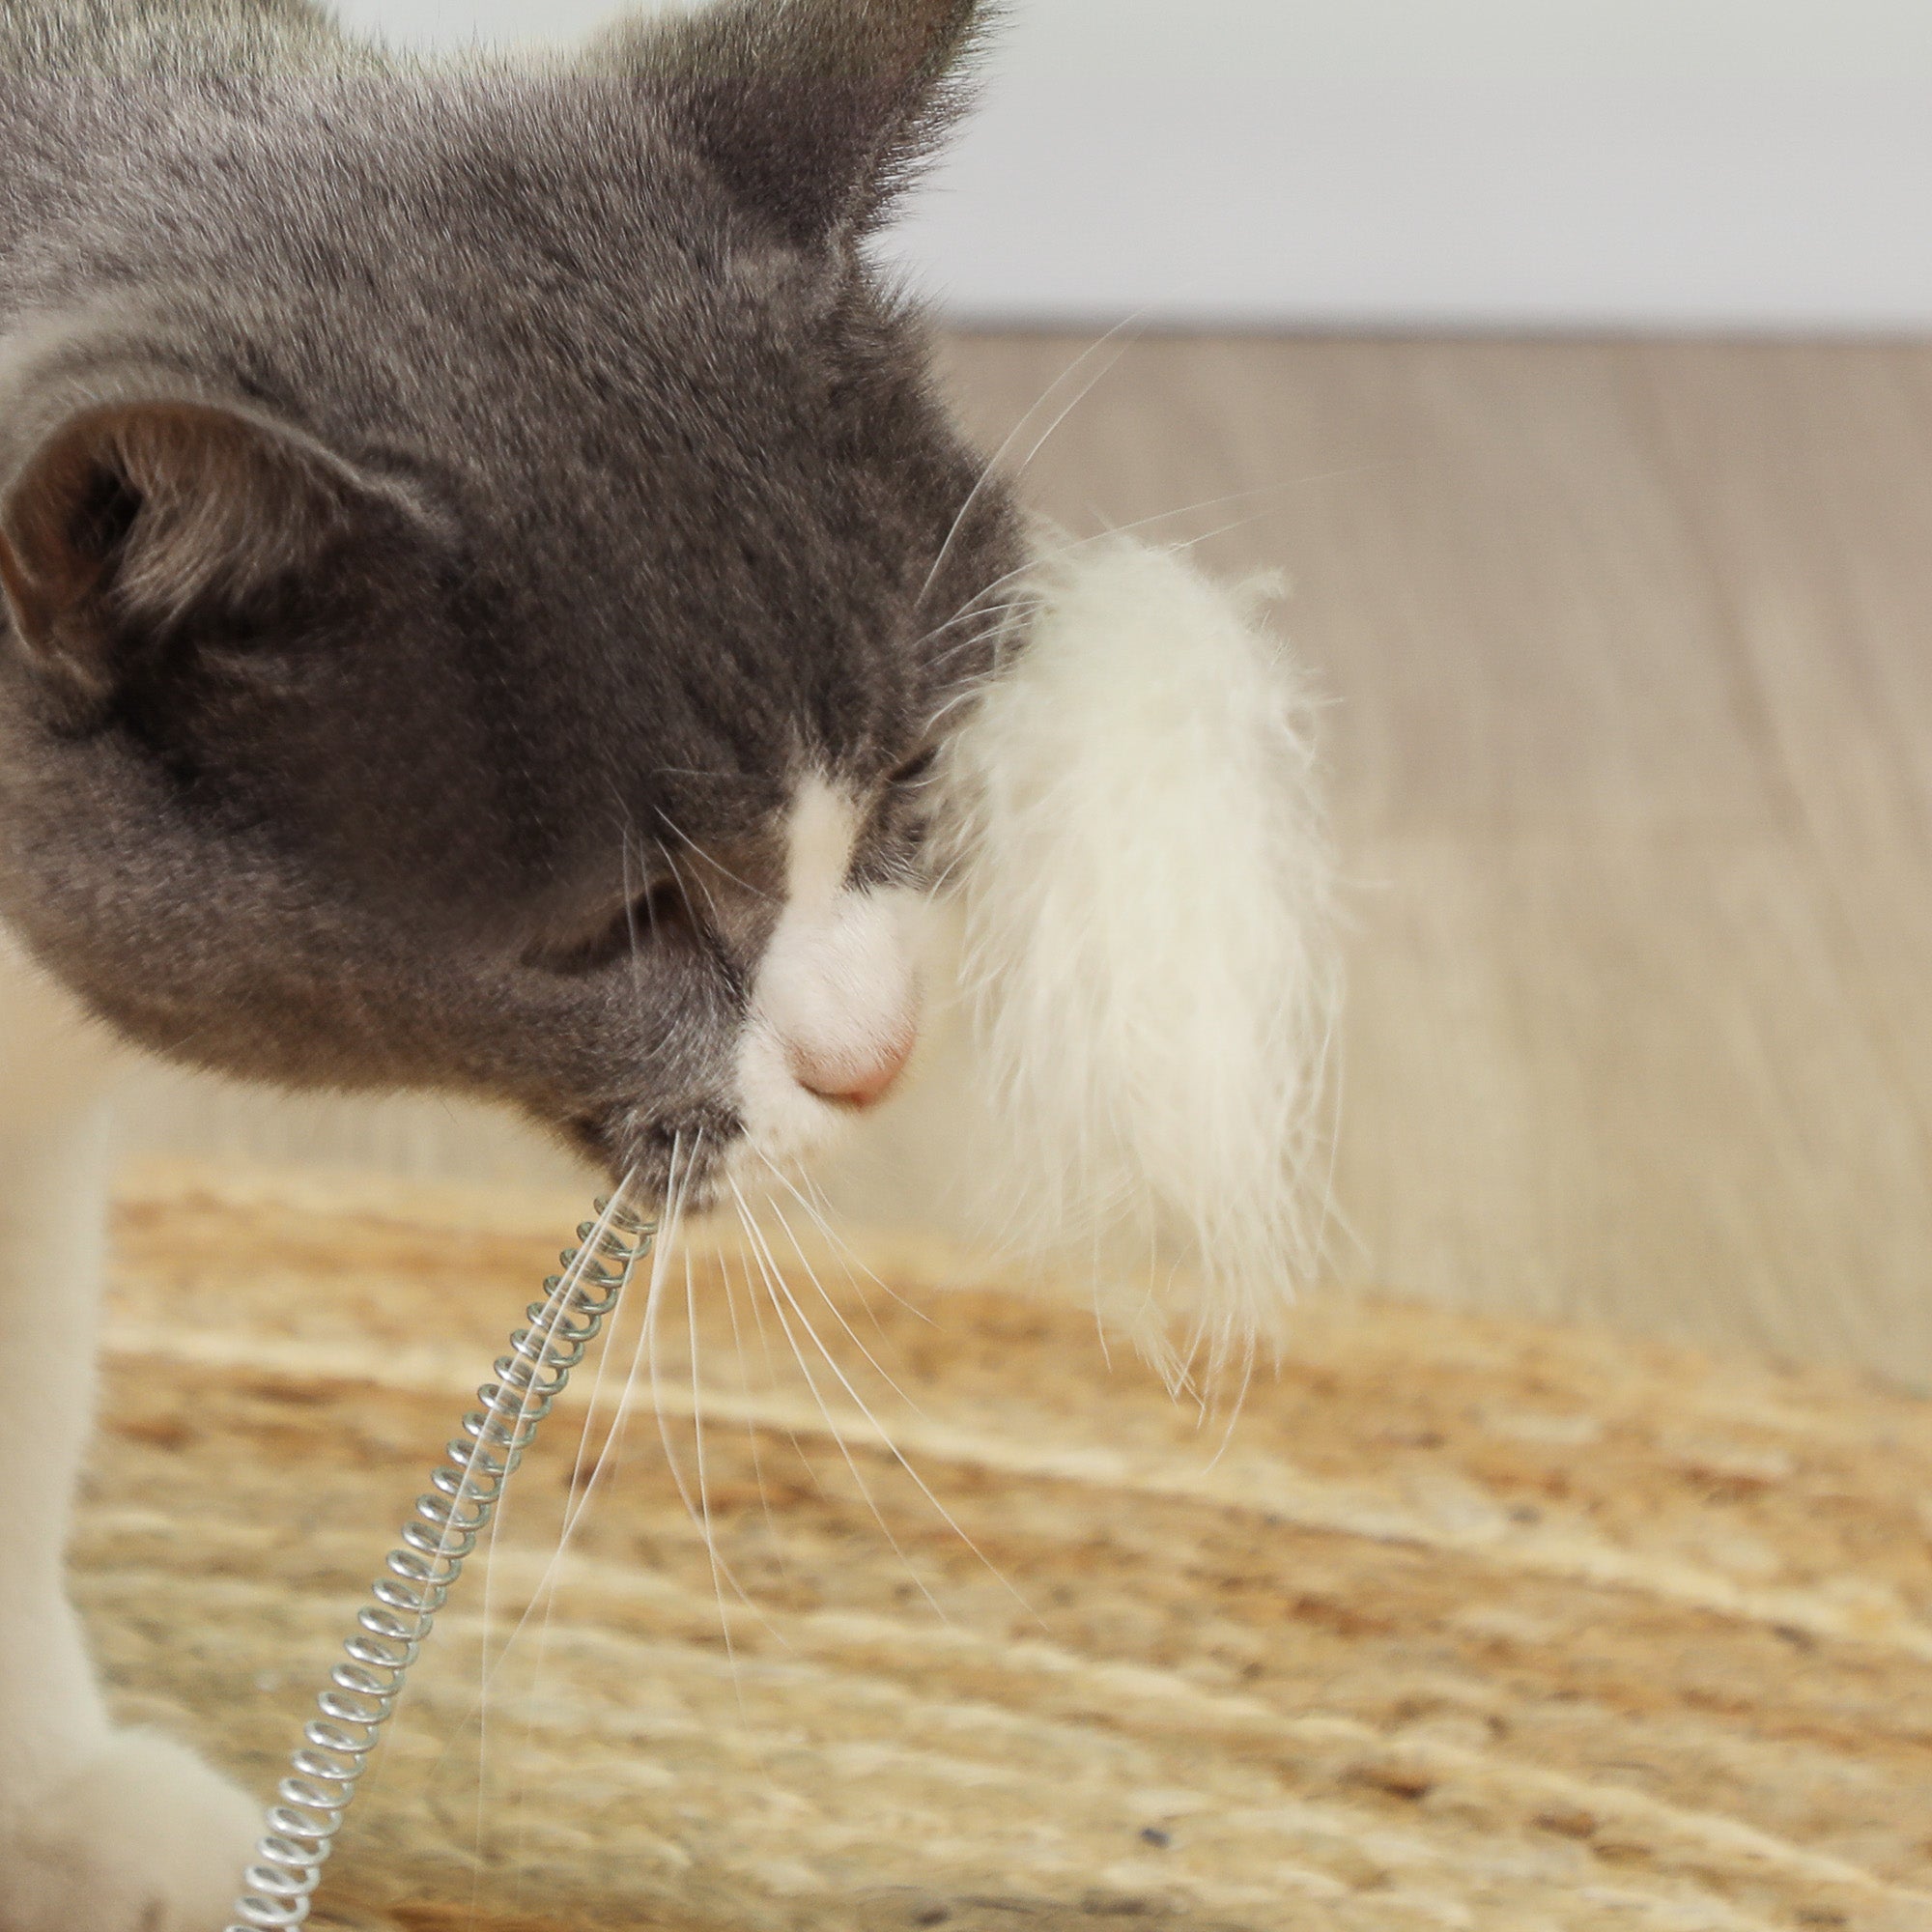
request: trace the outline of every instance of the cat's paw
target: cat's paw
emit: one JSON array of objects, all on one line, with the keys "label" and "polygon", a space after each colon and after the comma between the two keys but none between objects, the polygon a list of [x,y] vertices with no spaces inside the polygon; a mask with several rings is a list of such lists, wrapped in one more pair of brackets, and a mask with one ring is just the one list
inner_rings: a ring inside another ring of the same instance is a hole
[{"label": "cat's paw", "polygon": [[0,1932],[216,1932],[227,1923],[259,1826],[256,1808],[242,1794],[184,1747],[150,1734],[130,1732],[113,1736],[103,1749],[31,1806],[0,1843]]}]

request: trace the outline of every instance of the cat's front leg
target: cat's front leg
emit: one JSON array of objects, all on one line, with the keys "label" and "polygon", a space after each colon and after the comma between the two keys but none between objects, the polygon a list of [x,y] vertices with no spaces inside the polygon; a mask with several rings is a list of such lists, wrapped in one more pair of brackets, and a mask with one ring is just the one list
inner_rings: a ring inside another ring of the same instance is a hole
[{"label": "cat's front leg", "polygon": [[98,1294],[103,1248],[107,1057],[54,990],[11,956],[0,931],[0,1404],[9,1448],[0,1485],[0,1932],[207,1932],[223,1923],[251,1837],[254,1811],[243,1797],[179,1745],[112,1727],[63,1577],[72,1492],[92,1425]]}]

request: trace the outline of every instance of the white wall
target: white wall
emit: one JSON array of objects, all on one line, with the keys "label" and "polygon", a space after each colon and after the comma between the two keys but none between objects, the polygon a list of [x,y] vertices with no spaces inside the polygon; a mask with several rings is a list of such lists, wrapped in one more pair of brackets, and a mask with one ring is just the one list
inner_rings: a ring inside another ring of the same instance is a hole
[{"label": "white wall", "polygon": [[[1932,326],[1932,0],[1015,0],[983,114],[919,206],[902,244],[959,314],[976,319],[1229,321],[1250,324],[1918,328]],[[572,37],[609,13],[591,0],[344,0],[343,14],[412,43]]]}]

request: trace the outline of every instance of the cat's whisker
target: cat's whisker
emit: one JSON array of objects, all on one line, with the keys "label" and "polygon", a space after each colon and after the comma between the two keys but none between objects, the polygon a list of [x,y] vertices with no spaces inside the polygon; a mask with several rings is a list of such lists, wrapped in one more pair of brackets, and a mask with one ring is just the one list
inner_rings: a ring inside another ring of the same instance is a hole
[{"label": "cat's whisker", "polygon": [[1176,553],[1189,551],[1241,529],[1250,527],[1268,513],[1258,511],[1231,521],[1189,538],[1181,539],[1168,547]]},{"label": "cat's whisker", "polygon": [[[781,1293],[836,1376],[839,1373],[783,1281],[782,1275],[734,1179],[730,1183],[744,1228],[772,1301],[773,1311],[788,1340],[801,1372],[853,1480],[885,1539],[907,1575],[942,1621],[950,1621],[923,1578],[913,1567],[862,1473],[843,1432],[838,1427],[779,1297]],[[881,1435],[885,1434],[861,1402],[856,1405]]]},{"label": "cat's whisker", "polygon": [[[1009,1589],[1010,1584],[938,1500],[899,1448],[894,1436],[859,1394],[781,1274],[774,1274],[775,1284],[818,1353],[866,1421],[869,1423],[887,1453],[898,1463],[952,1532]],[[874,1504],[873,1511],[896,1556],[943,1622],[952,1621],[913,1569],[903,1549]],[[782,1309],[779,1309],[780,1320],[784,1321]]]},{"label": "cat's whisker", "polygon": [[[951,618],[926,633],[909,647],[914,652],[922,651],[963,623],[981,620],[1000,620],[1036,607],[1037,599],[1024,597],[990,606],[982,606],[975,602],[964,607]],[[941,669],[955,657],[981,641],[990,630],[964,639],[956,639],[927,660],[927,669]]]},{"label": "cat's whisker", "polygon": [[783,1548],[773,1514],[764,1471],[757,1421],[753,1411],[751,1378],[728,1259],[721,1250],[718,1256],[719,1274],[724,1289],[738,1367],[741,1394],[746,1405],[745,1431],[768,1538],[781,1569],[785,1568]]},{"label": "cat's whisker", "polygon": [[[828,1367],[891,1456],[896,1462],[948,1528],[1036,1621],[1043,1621],[1001,1570],[989,1558],[938,1497],[849,1379],[781,1276],[775,1272],[772,1278],[809,1335]],[[763,1245],[753,1227],[753,1236]],[[782,1311],[775,1309],[782,1321]],[[931,1595],[922,1586],[923,1594]]]},{"label": "cat's whisker", "polygon": [[[998,606],[987,606],[983,601],[1008,585],[1115,538],[1236,502],[1278,497],[1312,484],[1339,479],[1387,467],[1381,460],[1306,474],[1248,490],[1225,494],[1121,524],[1109,524],[1088,535],[1031,552],[1026,561],[980,586],[932,636],[976,614],[1008,613],[1032,608],[1033,599],[1019,598]],[[1264,511],[1173,545],[1178,551],[1192,548],[1243,526],[1267,513]],[[960,648],[984,639],[976,638]]]},{"label": "cat's whisker", "polygon": [[978,700],[990,686],[997,681],[997,673],[989,673],[984,677],[965,683],[924,720],[923,728],[923,734],[930,734],[951,715]]},{"label": "cat's whisker", "polygon": [[[620,1393],[616,1410],[600,1445],[586,1485],[584,1477],[585,1461],[611,1363],[616,1356],[616,1345],[630,1312],[628,1297],[618,1303],[600,1350],[567,1489],[565,1513],[553,1567],[561,1556],[593,1490],[601,1477],[622,1417],[624,1396]],[[654,1243],[653,1264],[655,1269],[657,1248],[675,1238],[675,1210],[666,1216],[666,1241]],[[674,1183],[678,1143],[675,1133],[668,1185]]]},{"label": "cat's whisker", "polygon": [[890,1338],[860,1278],[861,1274],[880,1288],[902,1309],[933,1325],[930,1317],[910,1305],[864,1263],[818,1206],[794,1186],[791,1190],[800,1207],[828,1248],[846,1284],[858,1299],[867,1321],[884,1345]]},{"label": "cat's whisker", "polygon": [[[658,1321],[664,1298],[660,1292],[663,1280],[655,1275],[645,1310],[645,1362],[651,1404],[668,1472],[689,1520],[703,1540],[714,1572],[780,1644],[785,1643],[735,1575],[728,1561],[718,1552],[710,1534],[706,1511],[694,1495],[688,1476],[672,1443],[669,1421],[665,1408],[665,1383],[661,1370],[658,1343]],[[701,1435],[701,1424],[694,1414],[694,1429]]]},{"label": "cat's whisker", "polygon": [[[637,1350],[614,1412],[596,1452],[586,1483],[584,1472],[611,1365],[617,1357],[623,1323],[631,1313],[628,1296],[616,1307],[598,1353],[589,1395],[573,1460],[556,1544],[519,1622],[504,1644],[499,1662],[507,1659],[532,1615],[541,1610],[532,1674],[529,1714],[525,1728],[512,1811],[519,1824],[513,1865],[520,1896],[527,1825],[528,1762],[533,1754],[556,1603],[561,1588],[561,1568],[583,1513],[611,1460],[623,1422],[625,1403],[639,1369]],[[674,1215],[667,1214],[667,1238],[674,1238]],[[672,1158],[673,1179],[677,1149],[674,1135]]]},{"label": "cat's whisker", "polygon": [[[512,1651],[542,1604],[544,1616],[543,1633],[547,1635],[562,1562],[582,1521],[608,1470],[613,1471],[619,1463],[635,1387],[642,1370],[646,1329],[641,1321],[623,1388],[582,1493],[567,1511],[557,1543],[522,1616],[492,1663],[480,1687],[482,1700],[488,1698]],[[647,1310],[652,1296],[660,1292],[668,1255],[675,1244],[686,1197],[690,1167],[680,1179],[681,1135],[674,1133],[667,1176],[667,1201],[660,1233],[653,1246],[650,1275],[641,1293]],[[465,1717],[464,1725],[480,1713],[481,1700]]]},{"label": "cat's whisker", "polygon": [[[710,913],[714,925],[718,918],[717,902],[699,868],[681,863],[677,857],[666,851],[666,863],[677,887],[687,917],[695,923],[699,923],[696,908],[692,900],[691,886],[693,876]],[[694,853],[699,849],[686,838]]]},{"label": "cat's whisker", "polygon": [[[637,1295],[627,1295],[619,1302],[599,1357],[584,1423],[566,1493],[565,1513],[556,1543],[524,1617],[503,1649],[505,1657],[541,1604],[531,1720],[526,1738],[526,1758],[535,1736],[535,1699],[547,1665],[555,1611],[562,1586],[561,1568],[608,1474],[613,1479],[621,1464],[632,1405],[643,1368],[648,1326],[641,1312],[628,1366],[587,1479],[583,1478],[583,1453],[601,1399],[609,1366],[617,1356],[617,1344]],[[645,1313],[663,1291],[670,1255],[679,1249],[682,1223],[700,1137],[681,1174],[682,1134],[674,1130],[667,1172],[666,1208],[660,1232],[652,1246],[651,1265],[641,1300]]]},{"label": "cat's whisker", "polygon": [[781,1226],[799,1263],[815,1291],[842,1330],[889,1390],[922,1419],[926,1419],[924,1412],[880,1363],[854,1329],[819,1278],[789,1221],[775,1200],[770,1200],[771,1210]]},{"label": "cat's whisker", "polygon": [[[978,593],[951,616],[934,625],[914,641],[913,648],[917,649],[933,642],[962,622],[973,616],[992,616],[1030,609],[1035,601],[1031,596],[1016,596],[999,604],[989,605],[983,602],[986,591]],[[994,581],[1001,583],[1025,573],[1021,571],[1008,574],[1007,578]]]},{"label": "cat's whisker", "polygon": [[[1119,364],[1129,345],[1122,341],[1108,361],[1094,373],[1074,397],[1066,404],[1035,440],[1031,448],[1012,472],[1014,479],[1024,476],[1047,443],[1073,412],[1087,401],[1098,385]],[[1122,320],[1094,342],[1059,380],[1064,381],[1077,370],[1084,361],[1114,345],[1118,339],[1139,329],[1145,311],[1137,311]]]},{"label": "cat's whisker", "polygon": [[[1029,600],[1026,604],[984,611],[976,611],[962,613],[968,619],[981,621],[981,628],[970,635],[955,640],[935,661],[934,669],[941,670],[955,657],[977,650],[990,642],[997,646],[999,639],[1012,629],[1012,611],[1036,609],[1035,601]],[[974,674],[977,682],[998,676],[997,663]]]},{"label": "cat's whisker", "polygon": [[698,1321],[689,1248],[683,1256],[693,1411],[695,1454],[702,1531],[710,1565],[721,1633],[742,1722],[749,1732],[751,1724],[731,1625],[731,1618],[724,1600],[719,1552],[710,1498],[703,1418]]},{"label": "cat's whisker", "polygon": [[[838,1230],[821,1196],[815,1201],[781,1165],[761,1151],[760,1157],[774,1176],[791,1194],[838,1256],[856,1291],[858,1285],[851,1272],[855,1268],[884,1293],[906,1313],[929,1325],[936,1325],[931,1316],[908,1301],[865,1263]],[[802,1176],[807,1190],[817,1186],[809,1173]],[[870,1303],[859,1290],[870,1315]]]},{"label": "cat's whisker", "polygon": [[[492,1660],[490,1647],[495,1603],[496,1557],[508,1504],[508,1489],[500,1488],[492,1515],[486,1547],[479,1607],[479,1681],[475,1714],[477,1725],[477,1762],[473,1835],[473,1878],[471,1917],[480,1909],[480,1886],[487,1833],[490,1689],[502,1656]],[[565,1266],[547,1297],[535,1326],[540,1333],[552,1330],[575,1288],[577,1270]],[[514,1434],[521,1435],[539,1391],[533,1379],[519,1402]]]},{"label": "cat's whisker", "polygon": [[[663,1274],[655,1270],[645,1308],[645,1363],[651,1405],[668,1474],[689,1520],[710,1546],[704,1515],[694,1495],[685,1469],[672,1444],[668,1419],[664,1406],[664,1383],[658,1339],[658,1324],[663,1303]],[[749,1608],[756,1609],[732,1574],[728,1565],[711,1549],[712,1560]],[[702,1147],[701,1133],[696,1145]]]},{"label": "cat's whisker", "polygon": [[705,866],[713,867],[721,873],[748,893],[760,899],[769,900],[769,894],[753,886],[723,865],[695,841],[660,808],[657,814],[661,823]]},{"label": "cat's whisker", "polygon": [[[776,1391],[780,1380],[777,1363],[752,1271],[756,1257],[751,1253],[748,1236],[745,1286],[764,1362],[768,1387]],[[784,1432],[799,1462],[810,1476],[815,1489],[824,1494],[824,1484],[817,1467],[806,1450],[795,1429],[786,1421]]]},{"label": "cat's whisker", "polygon": [[[1110,523],[1095,511],[1095,522],[1099,526],[1088,537],[1076,540],[1067,549],[1090,546],[1120,535],[1130,534],[1178,519],[1222,508],[1230,504],[1278,497],[1302,484],[1325,479],[1319,474],[1290,481],[1262,485],[1172,508],[1122,524]],[[1351,473],[1345,469],[1331,473],[1337,475]],[[1048,554],[1054,555],[1067,554],[1064,551]]]},{"label": "cat's whisker", "polygon": [[[922,606],[948,560],[967,519],[990,482],[995,478],[1007,455],[1029,428],[1034,417],[1064,384],[1124,331],[1138,326],[1142,316],[1138,313],[1127,317],[1085,348],[1054,379],[1015,423],[980,471],[953,520],[914,603],[915,610]],[[1111,362],[1093,377],[1036,443],[1015,473],[1023,473],[1050,437],[1115,364]]]}]

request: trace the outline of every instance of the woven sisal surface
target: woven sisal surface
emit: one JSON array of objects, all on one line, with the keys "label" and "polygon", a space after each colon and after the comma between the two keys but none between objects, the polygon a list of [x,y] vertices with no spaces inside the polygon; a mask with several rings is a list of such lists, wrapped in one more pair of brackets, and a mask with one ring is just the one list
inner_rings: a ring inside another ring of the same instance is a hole
[{"label": "woven sisal surface", "polygon": [[[941,1293],[919,1257],[871,1258],[904,1300],[785,1275],[838,1363],[812,1369],[843,1450],[741,1262],[702,1250],[691,1274],[704,1428],[696,1438],[684,1270],[668,1277],[655,1342],[662,1435],[642,1361],[621,1454],[588,1495],[553,1603],[508,1648],[478,1723],[481,1646],[500,1651],[554,1551],[584,1405],[575,1400],[525,1472],[487,1589],[476,1571],[445,1618],[331,1877],[328,1923],[438,1932],[660,1927],[688,1932],[1361,1932],[1932,1928],[1932,1406],[1854,1380],[1728,1366],[1573,1330],[1485,1321],[1392,1304],[1309,1307],[1280,1378],[1258,1379],[1227,1446],[1128,1361],[1109,1366],[1081,1314],[986,1292]],[[264,1789],[429,1462],[575,1217],[575,1204],[402,1194],[178,1170],[142,1175],[124,1196],[101,1446],[79,1538],[80,1594],[127,1714],[178,1730]],[[641,1332],[639,1295],[611,1359],[627,1369]]]}]

